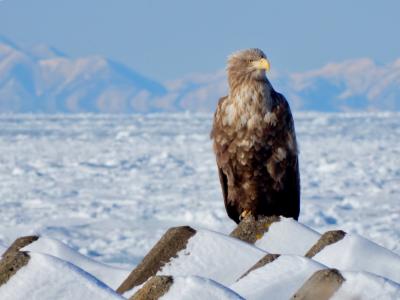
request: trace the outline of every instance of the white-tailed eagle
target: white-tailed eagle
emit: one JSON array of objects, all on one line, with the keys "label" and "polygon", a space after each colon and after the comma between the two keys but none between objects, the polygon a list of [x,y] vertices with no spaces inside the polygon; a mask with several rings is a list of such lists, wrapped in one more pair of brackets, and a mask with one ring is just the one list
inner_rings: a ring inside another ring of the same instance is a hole
[{"label": "white-tailed eagle", "polygon": [[298,219],[300,208],[300,184],[298,154],[293,118],[288,103],[283,95],[275,91],[266,76],[270,66],[265,54],[260,49],[250,49],[233,53],[228,60],[227,71],[229,87],[229,94],[220,99],[215,113],[211,136],[216,157],[225,205],[228,216],[238,223],[243,218],[250,214],[255,217],[277,215]]}]

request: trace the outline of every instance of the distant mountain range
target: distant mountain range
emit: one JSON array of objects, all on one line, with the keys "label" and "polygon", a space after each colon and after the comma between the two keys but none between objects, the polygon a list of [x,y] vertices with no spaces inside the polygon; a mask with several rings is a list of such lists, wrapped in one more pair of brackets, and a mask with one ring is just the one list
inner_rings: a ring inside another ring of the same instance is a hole
[{"label": "distant mountain range", "polygon": [[[51,47],[44,45],[39,45],[29,49],[23,49],[4,37],[0,37],[0,113],[11,112],[71,113],[80,112],[123,113],[139,112],[143,113],[165,111],[199,111],[208,112],[213,111],[220,96],[226,94],[227,88],[225,71],[221,70],[211,74],[198,74],[163,83],[147,78],[122,64],[99,56],[92,56],[74,59]],[[270,79],[275,88],[286,96],[294,110],[334,111],[361,110],[400,110],[400,59],[386,65],[378,65],[370,59],[364,58],[336,63],[330,63],[318,69],[300,73],[271,73]]]}]

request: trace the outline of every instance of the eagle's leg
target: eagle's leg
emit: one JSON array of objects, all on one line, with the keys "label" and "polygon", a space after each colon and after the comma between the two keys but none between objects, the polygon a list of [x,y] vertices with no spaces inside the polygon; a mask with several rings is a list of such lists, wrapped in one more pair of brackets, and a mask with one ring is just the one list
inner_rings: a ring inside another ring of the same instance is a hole
[{"label": "eagle's leg", "polygon": [[239,219],[240,221],[244,219],[248,216],[251,215],[251,211],[249,210],[245,210],[247,209],[243,210],[240,216],[239,215]]}]

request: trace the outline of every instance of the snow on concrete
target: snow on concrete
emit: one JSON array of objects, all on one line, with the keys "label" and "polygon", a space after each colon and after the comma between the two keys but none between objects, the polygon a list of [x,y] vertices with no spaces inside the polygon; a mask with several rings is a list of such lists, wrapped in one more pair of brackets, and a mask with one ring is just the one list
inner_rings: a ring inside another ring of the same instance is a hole
[{"label": "snow on concrete", "polygon": [[[161,299],[263,299],[267,296],[272,299],[288,299],[311,277],[313,273],[328,266],[338,268],[346,280],[332,299],[397,299],[400,295],[400,285],[395,282],[399,273],[400,263],[398,255],[366,239],[354,234],[347,234],[342,240],[327,246],[312,259],[294,255],[281,255],[274,260],[240,278],[252,266],[268,252],[257,247],[220,233],[203,229],[197,229],[196,234],[188,240],[187,246],[157,273],[157,275],[174,275],[174,283]],[[75,299],[125,299],[115,293],[99,279],[113,283],[113,288],[117,287],[129,272],[117,268],[105,266],[82,255],[60,242],[51,238],[41,237],[21,250],[29,252],[31,258],[27,265],[19,270],[7,283],[0,287],[0,299]],[[286,241],[297,237],[297,245],[305,245],[319,236],[305,226],[290,219],[282,219],[279,226],[271,227],[269,247],[276,247],[282,242],[282,249],[287,249]],[[122,296],[129,297],[141,287],[137,287]],[[285,237],[280,240],[275,237]]]},{"label": "snow on concrete", "polygon": [[388,279],[381,277],[375,275],[370,273],[364,272],[341,272],[345,280],[342,285],[336,293],[332,296],[331,300],[355,299],[372,300],[378,299],[383,300],[392,300],[400,298],[400,285]]},{"label": "snow on concrete", "polygon": [[281,217],[281,221],[272,223],[268,230],[261,239],[256,241],[255,246],[273,254],[282,254],[305,255],[308,250],[317,242],[320,237],[319,233],[304,225],[290,218],[285,218]]},{"label": "snow on concrete", "polygon": [[185,249],[178,252],[177,257],[173,258],[156,275],[175,275],[173,276],[196,275],[212,279],[222,284],[227,285],[231,284],[237,279],[267,253],[249,244],[219,233],[207,230],[198,230],[194,236],[190,238]]},{"label": "snow on concrete", "polygon": [[400,283],[400,256],[356,234],[346,234],[343,239],[333,244],[327,246],[320,252],[316,254],[313,259],[330,267],[342,270],[355,271],[367,271],[385,277],[394,281]]},{"label": "snow on concrete", "polygon": [[23,267],[5,284],[0,287],[0,299],[11,299],[15,300],[30,299],[44,300],[63,299],[124,299],[103,283],[84,271],[69,263],[47,255],[36,253],[30,253],[31,257],[27,265]]},{"label": "snow on concrete", "polygon": [[181,299],[202,300],[206,299],[225,300],[234,300],[245,299],[230,289],[210,279],[204,278],[197,276],[177,276],[173,278],[173,284],[170,288],[167,293],[160,298],[160,300],[172,300]]},{"label": "snow on concrete", "polygon": [[281,255],[278,258],[262,267],[254,270],[244,277],[229,287],[247,299],[262,300],[268,295],[268,299],[289,299],[304,283],[313,273],[321,269],[325,268],[325,266],[310,259],[303,257],[291,255]]},{"label": "snow on concrete", "polygon": [[51,255],[73,264],[94,276],[105,283],[112,288],[116,289],[129,274],[130,270],[109,266],[95,261],[75,251],[66,245],[54,239],[45,237],[40,237],[40,238],[27,246],[21,249],[21,251],[27,251]]}]

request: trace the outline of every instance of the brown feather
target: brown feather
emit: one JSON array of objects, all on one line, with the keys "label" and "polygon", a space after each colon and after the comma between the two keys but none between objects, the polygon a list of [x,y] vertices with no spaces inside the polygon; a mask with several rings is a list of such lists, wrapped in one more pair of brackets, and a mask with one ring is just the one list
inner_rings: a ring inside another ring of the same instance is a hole
[{"label": "brown feather", "polygon": [[226,210],[230,218],[237,222],[244,209],[250,211],[254,216],[267,215],[281,215],[297,219],[299,214],[300,200],[300,185],[297,146],[293,120],[289,106],[284,96],[274,91],[264,73],[251,67],[250,61],[265,57],[261,50],[251,49],[233,55],[229,58],[228,67],[229,95],[220,99],[214,116],[214,120],[211,136],[216,157]]}]

